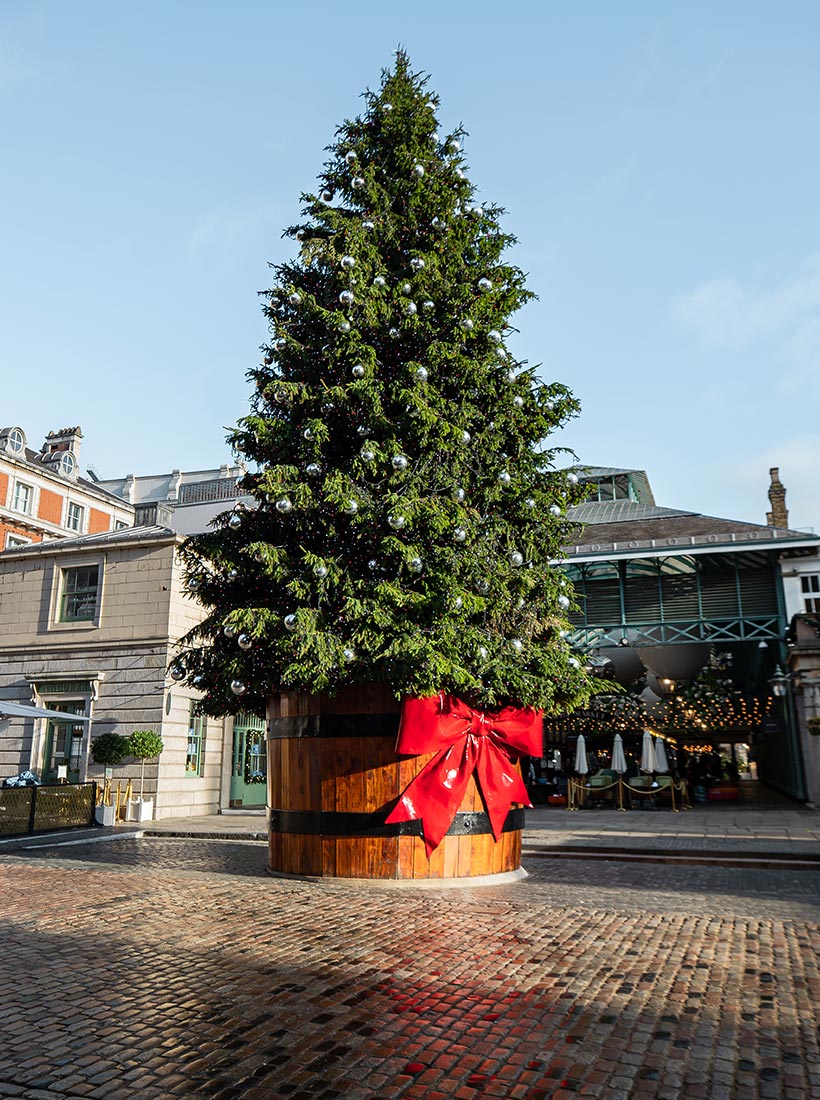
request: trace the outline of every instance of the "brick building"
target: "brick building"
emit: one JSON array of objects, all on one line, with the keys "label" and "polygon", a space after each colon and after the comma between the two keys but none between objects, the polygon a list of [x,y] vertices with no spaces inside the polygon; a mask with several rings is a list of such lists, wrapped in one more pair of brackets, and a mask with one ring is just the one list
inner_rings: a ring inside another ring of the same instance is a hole
[{"label": "brick building", "polygon": [[71,427],[49,433],[39,451],[29,449],[24,431],[18,426],[0,428],[0,550],[19,547],[45,540],[108,532],[133,524],[134,507],[89,477],[80,476],[81,428]]}]

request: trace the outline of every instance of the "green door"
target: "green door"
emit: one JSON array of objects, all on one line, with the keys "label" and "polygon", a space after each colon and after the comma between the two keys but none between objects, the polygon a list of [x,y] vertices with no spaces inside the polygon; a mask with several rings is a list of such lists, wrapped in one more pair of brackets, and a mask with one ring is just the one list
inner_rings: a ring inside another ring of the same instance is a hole
[{"label": "green door", "polygon": [[231,806],[247,808],[264,808],[266,803],[267,785],[267,761],[265,737],[265,720],[258,716],[247,714],[239,714],[234,718],[232,769],[229,798]]},{"label": "green door", "polygon": [[[44,751],[42,780],[46,783],[56,782],[58,777],[58,766],[62,764],[67,766],[67,781],[74,783],[79,782],[83,750],[84,723],[61,722],[57,719],[49,719],[47,724]],[[49,704],[49,709],[79,715],[85,714],[85,701],[77,701]]]}]

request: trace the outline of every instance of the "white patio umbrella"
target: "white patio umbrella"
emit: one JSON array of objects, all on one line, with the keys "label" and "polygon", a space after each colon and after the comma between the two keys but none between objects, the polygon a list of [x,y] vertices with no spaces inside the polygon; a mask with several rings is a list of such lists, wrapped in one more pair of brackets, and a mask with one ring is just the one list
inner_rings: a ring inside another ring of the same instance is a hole
[{"label": "white patio umbrella", "polygon": [[574,770],[580,774],[586,774],[588,771],[588,765],[584,735],[578,735],[574,766]]},{"label": "white patio umbrella", "polygon": [[664,743],[661,737],[656,737],[654,741],[654,749],[656,764],[655,772],[662,773],[668,773],[669,767]]},{"label": "white patio umbrella", "polygon": [[616,773],[622,774],[626,772],[627,767],[621,735],[616,733],[613,740],[613,745],[611,767]]},{"label": "white patio umbrella", "polygon": [[75,723],[90,723],[90,717],[72,714],[32,705],[21,704],[0,700],[0,718],[11,717],[35,718],[40,717],[52,718],[62,722]]},{"label": "white patio umbrella", "polygon": [[640,766],[642,771],[650,773],[656,771],[656,760],[652,736],[649,730],[645,730],[643,736],[641,762]]}]

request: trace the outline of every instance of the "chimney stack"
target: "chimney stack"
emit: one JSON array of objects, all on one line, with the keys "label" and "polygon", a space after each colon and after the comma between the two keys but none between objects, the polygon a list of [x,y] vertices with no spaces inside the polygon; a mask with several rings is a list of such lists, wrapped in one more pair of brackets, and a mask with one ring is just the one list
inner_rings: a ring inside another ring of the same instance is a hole
[{"label": "chimney stack", "polygon": [[80,426],[61,429],[48,433],[41,452],[45,456],[57,452],[70,451],[79,464],[80,447],[83,436]]},{"label": "chimney stack", "polygon": [[771,527],[788,529],[788,511],[785,504],[786,490],[779,478],[779,468],[770,468],[770,475],[771,482],[768,493],[772,511],[767,512],[767,525]]}]

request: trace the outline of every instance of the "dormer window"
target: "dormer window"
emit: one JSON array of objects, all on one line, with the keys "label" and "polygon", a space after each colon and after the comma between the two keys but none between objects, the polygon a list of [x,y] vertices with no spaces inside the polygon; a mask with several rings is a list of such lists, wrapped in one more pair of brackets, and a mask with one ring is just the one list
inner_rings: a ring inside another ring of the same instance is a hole
[{"label": "dormer window", "polygon": [[8,428],[0,429],[0,447],[11,454],[20,456],[24,454],[26,443],[26,438],[24,433],[20,427],[10,427]]}]

